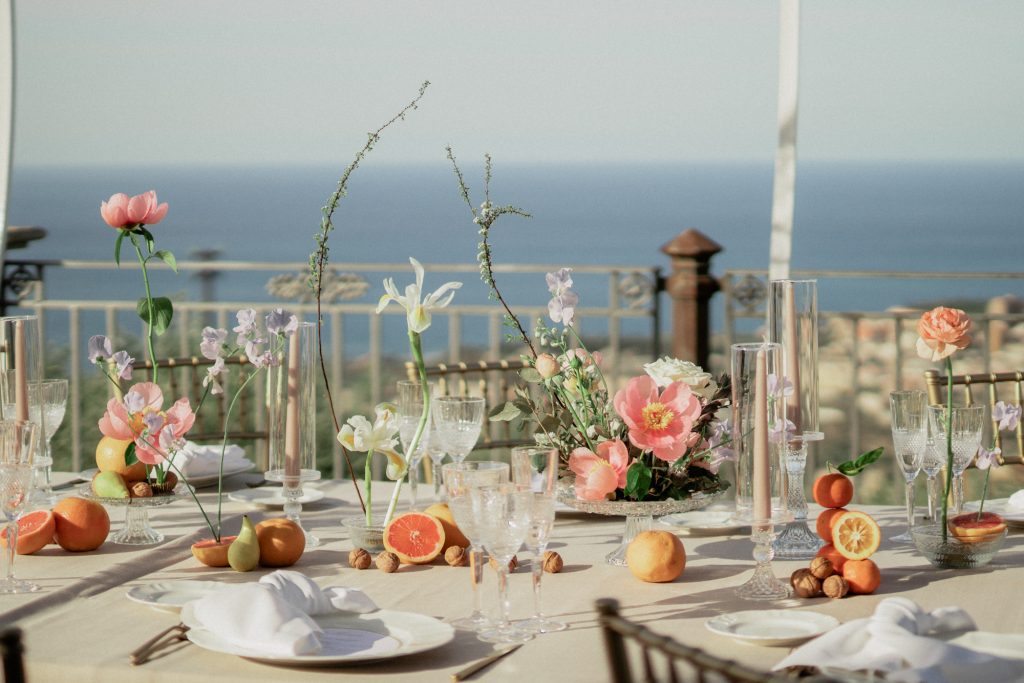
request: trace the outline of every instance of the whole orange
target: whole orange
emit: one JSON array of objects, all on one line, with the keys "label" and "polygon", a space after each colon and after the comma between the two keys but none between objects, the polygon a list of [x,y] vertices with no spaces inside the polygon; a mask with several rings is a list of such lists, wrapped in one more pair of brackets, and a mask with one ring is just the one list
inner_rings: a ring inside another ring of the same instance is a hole
[{"label": "whole orange", "polygon": [[76,497],[70,497],[59,501],[53,509],[55,528],[54,538],[63,549],[74,552],[89,551],[99,548],[107,538],[110,528],[110,521],[108,513],[102,505],[96,502]]},{"label": "whole orange", "polygon": [[674,534],[667,531],[644,531],[637,535],[629,544],[626,554],[627,565],[635,577],[646,582],[669,582],[674,580],[684,572],[686,561],[686,554],[682,541]]},{"label": "whole orange", "polygon": [[260,549],[260,563],[267,567],[285,567],[293,565],[301,558],[305,548],[305,536],[301,527],[287,518],[275,518],[260,522],[255,527]]},{"label": "whole orange", "polygon": [[880,586],[881,576],[878,566],[870,559],[862,560],[847,560],[842,569],[842,575],[849,585],[850,592],[858,594],[871,594]]},{"label": "whole orange", "polygon": [[827,543],[817,552],[816,557],[824,557],[830,560],[836,572],[841,573],[844,566],[847,560],[835,547],[832,543]]},{"label": "whole orange", "polygon": [[111,437],[103,436],[98,443],[95,452],[95,457],[98,469],[102,472],[111,471],[121,474],[128,483],[145,480],[147,477],[145,465],[141,462],[136,462],[129,466],[125,461],[125,452],[132,441],[118,440]]},{"label": "whole orange", "polygon": [[819,536],[828,543],[831,543],[833,538],[832,533],[832,524],[836,517],[840,514],[847,511],[846,508],[827,508],[820,513],[817,519],[816,526],[816,530]]},{"label": "whole orange", "polygon": [[813,487],[813,496],[815,501],[824,508],[838,508],[845,507],[852,500],[854,489],[852,481],[842,473],[829,473],[819,476],[815,481]]},{"label": "whole orange", "polygon": [[425,509],[425,513],[434,517],[440,522],[444,530],[445,536],[444,546],[441,551],[442,553],[452,546],[459,546],[464,548],[470,545],[469,541],[461,531],[457,525],[447,503],[436,503]]}]

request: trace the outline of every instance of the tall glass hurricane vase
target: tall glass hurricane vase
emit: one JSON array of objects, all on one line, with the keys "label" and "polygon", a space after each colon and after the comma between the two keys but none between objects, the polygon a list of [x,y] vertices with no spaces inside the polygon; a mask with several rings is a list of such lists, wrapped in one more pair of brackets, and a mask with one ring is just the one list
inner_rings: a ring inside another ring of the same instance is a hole
[{"label": "tall glass hurricane vase", "polygon": [[927,447],[927,428],[926,397],[923,391],[895,391],[890,393],[890,407],[892,436],[897,464],[905,480],[905,494],[907,521],[908,527],[906,532],[893,537],[895,542],[913,543],[912,531],[914,524],[914,482],[922,468]]},{"label": "tall glass hurricane vase", "polygon": [[46,458],[44,438],[46,430],[46,411],[31,412],[30,386],[43,380],[44,365],[42,341],[38,317],[28,316],[0,317],[0,391],[4,395],[0,408],[3,419],[30,420],[39,425],[40,436],[36,443],[37,452],[35,456],[40,460]]},{"label": "tall glass hurricane vase", "polygon": [[783,356],[783,399],[785,403],[786,437],[781,455],[784,494],[793,520],[782,528],[774,545],[777,557],[788,559],[812,559],[824,543],[806,522],[808,510],[804,487],[808,443],[824,439],[818,423],[818,365],[817,280],[773,280],[769,284],[770,304],[768,309],[769,341],[782,344]]},{"label": "tall glass hurricane vase", "polygon": [[37,450],[40,431],[36,423],[20,420],[1,420],[0,425],[0,513],[5,526],[4,570],[0,582],[0,593],[24,593],[40,590],[38,585],[15,578],[14,569],[18,536],[18,517],[26,510],[31,486],[33,460]]},{"label": "tall glass hurricane vase", "polygon": [[[319,480],[321,476],[316,460],[316,358],[315,343],[316,327],[314,323],[300,322],[295,332],[286,339],[284,348],[277,353],[279,363],[269,369],[268,390],[269,437],[270,447],[269,467],[265,474],[266,480],[281,482],[286,502],[284,508],[286,517],[300,526],[301,499],[304,483]],[[304,528],[307,548],[320,545],[320,540]]]}]

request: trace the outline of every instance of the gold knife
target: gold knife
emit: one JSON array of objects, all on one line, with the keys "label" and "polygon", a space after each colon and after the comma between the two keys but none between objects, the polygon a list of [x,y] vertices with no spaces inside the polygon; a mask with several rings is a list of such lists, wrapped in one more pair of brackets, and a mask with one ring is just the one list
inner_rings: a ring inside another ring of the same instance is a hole
[{"label": "gold knife", "polygon": [[451,681],[456,682],[463,681],[507,655],[515,651],[521,647],[523,643],[518,643],[497,652],[476,662],[465,668],[451,675]]}]

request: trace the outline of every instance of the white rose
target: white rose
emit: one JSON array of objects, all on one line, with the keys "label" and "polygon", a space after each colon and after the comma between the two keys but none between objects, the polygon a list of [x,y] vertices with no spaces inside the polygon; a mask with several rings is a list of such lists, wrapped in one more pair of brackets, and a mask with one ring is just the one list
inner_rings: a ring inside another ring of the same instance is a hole
[{"label": "white rose", "polygon": [[710,398],[717,389],[710,373],[706,372],[699,366],[687,361],[683,361],[666,356],[643,366],[645,371],[656,383],[660,387],[665,387],[672,383],[681,381],[686,383],[690,386],[694,393],[706,399]]}]

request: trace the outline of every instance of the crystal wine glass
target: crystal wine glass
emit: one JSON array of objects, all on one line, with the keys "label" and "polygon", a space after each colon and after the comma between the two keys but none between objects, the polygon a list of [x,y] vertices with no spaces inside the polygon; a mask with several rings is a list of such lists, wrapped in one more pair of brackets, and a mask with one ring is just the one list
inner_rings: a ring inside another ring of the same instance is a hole
[{"label": "crystal wine glass", "polygon": [[499,604],[499,620],[491,627],[478,631],[477,637],[486,642],[507,644],[524,642],[532,638],[534,633],[519,628],[510,621],[510,602],[508,592],[509,563],[526,538],[531,526],[531,512],[534,498],[532,491],[524,490],[513,484],[475,487],[471,493],[472,504],[477,517],[477,531],[482,542],[495,563],[498,576]]},{"label": "crystal wine glass", "polygon": [[[985,405],[953,407],[951,415],[947,415],[946,406],[930,406],[930,424],[934,428],[936,448],[945,455],[948,443],[952,446],[953,456],[952,469],[954,510],[957,515],[962,511],[964,501],[963,482],[963,473],[975,456],[980,446],[984,422]],[[949,433],[951,437],[947,435],[947,419],[950,427]]]},{"label": "crystal wine glass", "polygon": [[32,489],[29,503],[30,507],[50,507],[57,501],[51,487],[51,470],[53,463],[51,440],[64,420],[68,395],[68,379],[52,379],[30,383],[29,390],[30,412],[43,411],[45,418],[42,422],[45,427],[45,456],[34,459]]},{"label": "crystal wine glass", "polygon": [[910,532],[914,525],[914,482],[922,467],[927,441],[926,403],[924,391],[895,391],[890,393],[891,428],[896,459],[905,480],[905,493],[908,530],[904,533],[896,536],[891,539],[898,542],[914,542]]},{"label": "crystal wine glass", "polygon": [[451,624],[456,628],[467,630],[478,630],[491,624],[490,619],[482,613],[479,587],[483,577],[483,554],[482,539],[478,522],[478,514],[474,508],[472,494],[473,490],[480,486],[490,486],[509,482],[509,465],[505,463],[482,461],[465,463],[451,463],[442,468],[444,482],[448,497],[448,503],[456,524],[470,541],[470,562],[472,574],[473,610],[470,616],[454,620]]},{"label": "crystal wine glass", "polygon": [[534,615],[529,619],[515,622],[516,628],[536,633],[560,631],[568,628],[567,624],[546,618],[541,611],[541,582],[543,574],[543,559],[554,523],[556,487],[558,478],[559,454],[558,450],[526,446],[512,448],[511,459],[513,483],[523,490],[529,491],[532,497],[529,513],[529,529],[524,543],[533,557],[531,565],[534,603]]},{"label": "crystal wine glass", "polygon": [[0,583],[0,593],[25,593],[39,590],[39,585],[14,578],[14,570],[18,533],[17,519],[26,508],[30,491],[32,475],[32,466],[40,430],[34,422],[14,420],[1,420],[0,425],[0,509],[6,528],[4,535],[6,547],[3,553],[5,567]]},{"label": "crystal wine glass", "polygon": [[934,523],[936,519],[939,493],[937,489],[939,484],[938,475],[941,471],[945,460],[941,448],[936,442],[934,432],[930,427],[922,463],[922,468],[927,478],[928,514],[928,518]]},{"label": "crystal wine glass", "polygon": [[[409,450],[423,415],[424,404],[422,384],[418,381],[402,380],[397,383],[398,393],[398,407],[399,437],[408,462],[408,469],[410,504],[410,510],[417,510],[417,491],[419,475],[419,466],[426,453],[431,431],[431,420],[429,414],[415,452]],[[428,384],[428,393],[432,391],[432,385]]]},{"label": "crystal wine glass", "polygon": [[438,433],[440,447],[449,455],[455,463],[461,463],[472,450],[479,438],[485,415],[485,399],[477,397],[455,397],[444,396],[432,398],[431,410],[435,427]]}]

